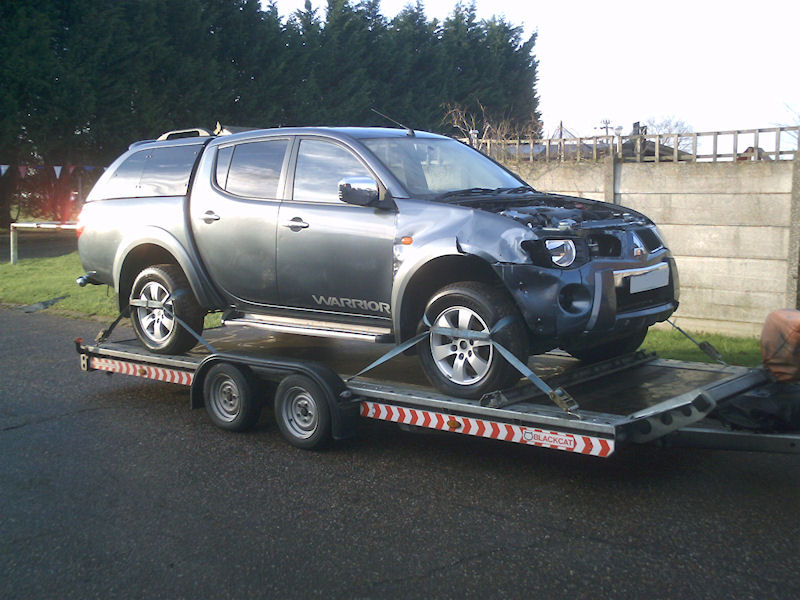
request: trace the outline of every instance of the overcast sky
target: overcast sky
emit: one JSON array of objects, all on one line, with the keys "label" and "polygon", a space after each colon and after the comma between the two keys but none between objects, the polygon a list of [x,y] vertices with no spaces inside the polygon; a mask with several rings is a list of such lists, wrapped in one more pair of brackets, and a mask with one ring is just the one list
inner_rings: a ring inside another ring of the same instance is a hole
[{"label": "overcast sky", "polygon": [[[560,122],[577,135],[596,135],[603,118],[623,127],[626,134],[634,121],[670,117],[685,121],[697,132],[800,124],[800,76],[798,69],[800,46],[797,33],[800,22],[800,0],[672,0],[661,2],[614,0],[476,0],[477,17],[504,16],[509,23],[524,27],[526,35],[539,31],[535,51],[539,64],[538,94],[546,133],[552,132]],[[428,18],[445,19],[452,11],[453,1],[427,0],[423,2]],[[277,0],[278,12],[285,17],[304,5],[304,0]],[[409,0],[381,0],[382,12],[391,19]],[[326,0],[311,0],[324,19]]]}]

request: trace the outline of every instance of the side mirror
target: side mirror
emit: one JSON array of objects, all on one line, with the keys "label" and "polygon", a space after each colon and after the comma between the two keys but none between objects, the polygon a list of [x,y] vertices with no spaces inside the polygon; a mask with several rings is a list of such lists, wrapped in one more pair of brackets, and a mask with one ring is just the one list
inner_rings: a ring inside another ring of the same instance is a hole
[{"label": "side mirror", "polygon": [[338,187],[339,198],[342,202],[362,206],[369,206],[377,202],[379,198],[379,190],[377,182],[373,179],[369,177],[346,177],[339,182]]}]

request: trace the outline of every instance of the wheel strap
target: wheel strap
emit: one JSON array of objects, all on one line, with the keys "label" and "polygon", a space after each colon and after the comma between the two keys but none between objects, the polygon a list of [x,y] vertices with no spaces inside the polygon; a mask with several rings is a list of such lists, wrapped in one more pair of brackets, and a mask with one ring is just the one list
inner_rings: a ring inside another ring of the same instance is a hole
[{"label": "wheel strap", "polygon": [[[129,299],[129,306],[139,307],[161,309],[171,318],[175,320],[182,327],[213,354],[218,354],[215,348],[191,327],[176,315],[173,309],[166,304],[183,293],[180,289],[178,294],[169,293],[166,298],[162,301],[135,299]],[[123,315],[121,314],[115,325]]]},{"label": "wheel strap", "polygon": [[553,389],[511,352],[493,338],[501,330],[517,319],[510,315],[503,318],[494,325],[490,332],[483,332],[436,326],[431,326],[426,314],[422,319],[428,329],[394,348],[354,375],[346,379],[346,382],[358,377],[409,349],[430,336],[431,332],[451,337],[484,341],[488,341],[500,354],[507,361],[540,390],[557,406],[570,415],[578,417],[574,412],[579,409],[579,404],[567,391],[560,387]]}]

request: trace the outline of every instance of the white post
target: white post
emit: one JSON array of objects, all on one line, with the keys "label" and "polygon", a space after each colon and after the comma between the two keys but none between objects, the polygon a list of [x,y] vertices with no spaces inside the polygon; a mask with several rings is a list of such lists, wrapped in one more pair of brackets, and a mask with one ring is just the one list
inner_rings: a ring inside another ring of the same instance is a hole
[{"label": "white post", "polygon": [[17,238],[18,232],[16,228],[13,223],[10,226],[10,261],[12,265],[17,265]]}]

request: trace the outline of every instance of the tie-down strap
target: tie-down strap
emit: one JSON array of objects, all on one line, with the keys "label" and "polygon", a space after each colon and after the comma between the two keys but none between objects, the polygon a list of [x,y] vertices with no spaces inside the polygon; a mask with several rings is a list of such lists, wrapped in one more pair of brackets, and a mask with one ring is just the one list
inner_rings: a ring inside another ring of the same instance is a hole
[{"label": "tie-down strap", "polygon": [[426,316],[422,319],[428,329],[394,348],[348,379],[348,381],[373,369],[411,348],[434,333],[449,337],[488,342],[511,365],[545,394],[553,403],[566,412],[571,414],[580,407],[570,394],[560,387],[553,389],[510,351],[494,339],[498,332],[516,320],[513,316],[507,316],[498,321],[489,332],[484,332],[437,326],[432,326]]}]

